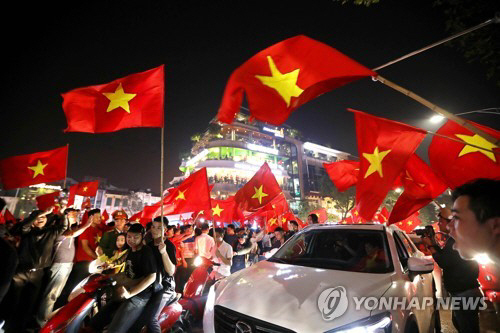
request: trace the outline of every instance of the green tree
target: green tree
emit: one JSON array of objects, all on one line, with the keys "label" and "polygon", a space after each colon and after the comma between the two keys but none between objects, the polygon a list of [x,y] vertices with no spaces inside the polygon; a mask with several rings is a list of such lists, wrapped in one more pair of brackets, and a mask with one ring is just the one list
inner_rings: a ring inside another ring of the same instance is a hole
[{"label": "green tree", "polygon": [[350,188],[344,192],[339,192],[332,182],[326,173],[321,180],[320,188],[320,192],[323,197],[327,196],[332,198],[334,206],[337,211],[341,212],[341,219],[345,219],[348,213],[355,205],[355,187]]},{"label": "green tree", "polygon": [[299,206],[298,211],[298,216],[301,220],[306,221],[309,213],[310,212],[314,210],[319,208],[319,207],[316,203],[309,200],[300,200],[298,206]]}]

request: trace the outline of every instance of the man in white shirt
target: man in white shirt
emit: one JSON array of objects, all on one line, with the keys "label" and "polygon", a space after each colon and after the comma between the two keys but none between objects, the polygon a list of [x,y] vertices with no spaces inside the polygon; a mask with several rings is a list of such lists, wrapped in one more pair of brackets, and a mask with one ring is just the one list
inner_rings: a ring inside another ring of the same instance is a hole
[{"label": "man in white shirt", "polygon": [[221,266],[213,266],[213,272],[214,276],[212,276],[215,280],[229,276],[231,273],[230,271],[232,263],[233,251],[232,247],[226,242],[223,240],[224,236],[224,229],[220,228],[215,228],[214,232],[215,240],[215,244],[213,256],[213,261]]},{"label": "man in white shirt", "polygon": [[208,235],[209,229],[209,224],[205,223],[201,225],[202,234],[196,238],[195,243],[195,251],[197,255],[205,258],[211,261],[215,246],[215,242],[213,238]]}]

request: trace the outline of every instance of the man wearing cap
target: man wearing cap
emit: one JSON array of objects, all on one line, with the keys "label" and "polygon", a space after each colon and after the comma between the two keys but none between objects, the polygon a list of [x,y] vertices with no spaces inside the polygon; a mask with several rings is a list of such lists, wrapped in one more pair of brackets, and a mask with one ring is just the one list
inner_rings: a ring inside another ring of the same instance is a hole
[{"label": "man wearing cap", "polygon": [[457,306],[452,309],[452,321],[454,326],[460,333],[465,332],[475,332],[479,333],[479,301],[474,309],[467,307],[468,299],[473,297],[473,299],[482,297],[482,293],[479,287],[478,279],[479,269],[477,262],[472,260],[465,260],[461,258],[459,253],[453,248],[455,240],[449,236],[448,224],[452,221],[452,211],[448,208],[440,208],[438,216],[439,220],[438,224],[440,232],[444,235],[444,246],[440,246],[435,237],[426,236],[422,238],[423,242],[432,254],[433,258],[442,270],[444,286],[453,298],[459,299]]},{"label": "man wearing cap", "polygon": [[112,216],[115,223],[114,224],[115,228],[114,229],[104,233],[99,243],[98,250],[97,250],[99,254],[103,254],[110,258],[112,257],[116,248],[116,242],[117,236],[125,231],[125,226],[128,217],[124,210],[118,210],[113,212]]}]

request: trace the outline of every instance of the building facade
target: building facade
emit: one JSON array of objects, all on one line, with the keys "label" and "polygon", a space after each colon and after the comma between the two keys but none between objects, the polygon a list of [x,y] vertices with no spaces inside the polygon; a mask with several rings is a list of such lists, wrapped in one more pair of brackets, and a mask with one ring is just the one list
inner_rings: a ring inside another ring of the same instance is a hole
[{"label": "building facade", "polygon": [[250,122],[247,115],[238,114],[233,123],[229,125],[212,121],[204,133],[195,138],[197,141],[192,148],[190,157],[183,160],[180,169],[184,175],[176,178],[169,184],[176,186],[186,177],[193,172],[206,166],[210,184],[214,184],[213,195],[222,199],[232,195],[250,179],[263,163],[267,162],[294,210],[299,200],[310,200],[321,201],[320,190],[320,183],[326,173],[322,164],[351,158],[349,154],[308,141],[304,141],[298,131],[287,126],[276,127],[256,121]]}]

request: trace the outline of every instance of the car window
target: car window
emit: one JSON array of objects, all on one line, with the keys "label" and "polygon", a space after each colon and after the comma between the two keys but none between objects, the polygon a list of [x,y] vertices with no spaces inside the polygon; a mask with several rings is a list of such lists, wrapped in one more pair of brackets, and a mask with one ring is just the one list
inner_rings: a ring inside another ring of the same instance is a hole
[{"label": "car window", "polygon": [[404,271],[408,270],[407,263],[409,255],[402,241],[396,232],[394,232],[393,235],[398,254],[398,256]]},{"label": "car window", "polygon": [[356,272],[379,273],[385,273],[393,271],[393,268],[385,232],[376,230],[342,229],[325,229],[319,230],[315,229],[300,233],[295,235],[285,244],[281,247],[278,251],[269,261],[278,262],[296,265]]},{"label": "car window", "polygon": [[402,232],[398,232],[399,237],[400,236],[403,243],[409,255],[409,256],[413,256],[416,252],[416,250],[406,234]]}]

